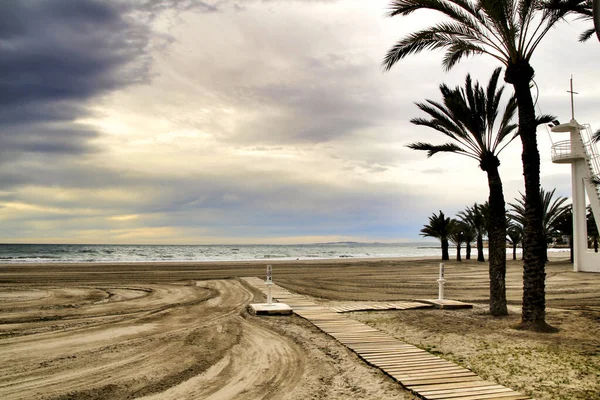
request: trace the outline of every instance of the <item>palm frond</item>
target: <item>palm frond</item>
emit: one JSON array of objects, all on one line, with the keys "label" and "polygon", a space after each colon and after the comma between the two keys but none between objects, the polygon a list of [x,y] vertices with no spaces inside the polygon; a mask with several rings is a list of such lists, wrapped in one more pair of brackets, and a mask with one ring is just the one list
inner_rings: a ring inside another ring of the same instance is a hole
[{"label": "palm frond", "polygon": [[414,150],[427,151],[427,156],[428,158],[439,152],[443,152],[458,153],[470,156],[468,152],[459,146],[452,143],[448,143],[440,145],[435,145],[427,143],[421,142],[415,142],[406,146]]},{"label": "palm frond", "polygon": [[580,42],[584,42],[590,39],[596,32],[595,28],[592,27],[582,32],[578,38],[578,39]]},{"label": "palm frond", "polygon": [[444,84],[439,85],[444,103],[437,102],[429,99],[422,103],[416,103],[417,107],[431,118],[420,117],[411,119],[411,123],[432,128],[452,139],[455,143],[448,143],[438,146],[428,143],[413,143],[410,148],[428,151],[429,157],[438,152],[443,151],[466,155],[479,161],[481,168],[486,168],[482,162],[483,158],[492,155],[497,159],[498,152],[497,147],[504,143],[504,147],[513,140],[516,136],[509,137],[516,129],[516,125],[511,123],[517,107],[515,99],[513,95],[505,108],[499,130],[494,132],[496,116],[497,117],[504,86],[498,87],[501,69],[495,69],[486,88],[472,80],[470,75],[466,76],[464,86],[452,89]]},{"label": "palm frond", "polygon": [[581,16],[582,12],[591,7],[588,0],[540,0],[534,3],[537,10],[541,11],[541,21],[523,49],[525,59],[529,60],[537,47],[546,34],[560,21],[565,20],[565,16],[572,15]]},{"label": "palm frond", "polygon": [[[566,212],[568,212],[570,205],[564,205],[568,198],[560,196],[554,199],[555,189],[551,191],[546,191],[542,188],[540,188],[540,196],[542,200],[543,224],[543,228],[545,237],[549,237],[557,228],[557,224]],[[508,203],[512,208],[511,218],[524,226],[528,220],[525,210],[525,196],[520,192],[521,198],[515,199],[515,203]]]},{"label": "palm frond", "polygon": [[[382,69],[389,70],[397,62],[409,55],[416,54],[426,50],[446,49],[451,53],[459,53],[461,57],[474,54],[487,54],[504,63],[507,54],[501,47],[496,45],[491,42],[488,43],[476,44],[481,42],[479,33],[461,28],[456,24],[448,24],[442,23],[417,32],[412,33],[397,42],[388,52],[385,56],[382,62]],[[461,59],[456,56],[446,56],[450,59],[455,58],[454,63]],[[454,64],[449,60],[450,64],[444,64],[446,68],[451,68]],[[455,31],[453,28],[459,28]]]},{"label": "palm frond", "polygon": [[452,226],[450,217],[446,218],[444,214],[441,210],[437,216],[435,213],[429,217],[429,223],[423,227],[420,231],[422,236],[427,237],[433,237],[438,239],[443,240],[447,239],[450,232]]},{"label": "palm frond", "polygon": [[418,32],[413,33],[398,41],[388,52],[385,56],[382,65],[382,69],[389,71],[393,65],[402,59],[410,55],[419,53],[425,50],[433,50],[443,48],[449,45],[452,39],[446,36],[440,35],[430,29],[426,29]]},{"label": "palm frond", "polygon": [[555,120],[556,120],[557,117],[553,115],[547,114],[541,114],[543,115],[536,116],[536,126],[538,126],[542,124],[547,124]]}]

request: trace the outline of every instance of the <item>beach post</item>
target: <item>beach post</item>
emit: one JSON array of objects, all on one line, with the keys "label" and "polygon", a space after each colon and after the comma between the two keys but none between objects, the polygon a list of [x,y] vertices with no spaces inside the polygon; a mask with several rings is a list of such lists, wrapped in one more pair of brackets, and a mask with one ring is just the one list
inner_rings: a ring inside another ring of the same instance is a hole
[{"label": "beach post", "polygon": [[439,287],[439,291],[438,300],[443,300],[444,298],[444,286],[446,281],[444,278],[444,264],[440,263],[439,275],[439,279],[437,280]]},{"label": "beach post", "polygon": [[272,304],[272,294],[271,289],[273,284],[272,279],[272,267],[271,265],[267,265],[267,275],[266,279],[267,291],[267,304],[270,305]]}]

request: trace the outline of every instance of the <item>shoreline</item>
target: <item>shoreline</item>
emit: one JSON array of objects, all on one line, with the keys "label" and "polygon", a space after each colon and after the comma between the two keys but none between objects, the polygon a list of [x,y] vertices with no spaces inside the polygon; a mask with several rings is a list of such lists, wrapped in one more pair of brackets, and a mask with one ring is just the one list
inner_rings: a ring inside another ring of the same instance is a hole
[{"label": "shoreline", "polygon": [[[311,264],[364,263],[368,264],[386,262],[425,261],[437,260],[440,262],[456,262],[455,257],[451,253],[450,260],[443,261],[440,256],[412,256],[390,257],[353,257],[290,259],[276,259],[228,260],[196,260],[192,261],[186,260],[126,261],[88,261],[90,262],[78,261],[68,262],[64,261],[50,262],[46,261],[34,262],[0,262],[0,268],[14,266],[41,266],[45,267],[54,266],[73,266],[78,265],[82,266],[101,265],[107,266],[150,265],[184,265],[188,266],[193,265],[252,265],[250,266],[273,264]],[[569,259],[569,249],[549,249],[548,254],[549,259],[555,261],[558,259]],[[462,262],[476,261],[476,255],[471,254],[471,260],[466,260],[463,253]],[[507,253],[507,262],[512,261],[512,251]],[[482,263],[489,262],[486,253],[486,261]],[[522,261],[519,257],[516,261]],[[523,253],[517,253],[518,256]]]}]

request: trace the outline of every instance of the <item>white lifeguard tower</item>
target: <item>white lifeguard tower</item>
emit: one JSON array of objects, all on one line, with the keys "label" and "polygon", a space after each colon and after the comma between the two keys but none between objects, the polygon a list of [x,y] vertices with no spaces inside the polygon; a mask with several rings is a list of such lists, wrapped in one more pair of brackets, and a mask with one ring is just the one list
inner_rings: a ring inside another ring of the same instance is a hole
[{"label": "white lifeguard tower", "polygon": [[600,224],[600,192],[598,186],[593,182],[593,178],[600,178],[600,162],[595,144],[591,141],[592,132],[589,124],[581,125],[574,119],[573,94],[572,78],[571,81],[571,104],[572,118],[569,123],[555,125],[551,128],[552,132],[559,133],[563,132],[571,134],[569,140],[555,141],[552,146],[552,163],[571,163],[572,193],[573,217],[573,234],[574,272],[600,272],[600,254],[588,249],[588,242],[586,214],[586,192],[597,226]]}]

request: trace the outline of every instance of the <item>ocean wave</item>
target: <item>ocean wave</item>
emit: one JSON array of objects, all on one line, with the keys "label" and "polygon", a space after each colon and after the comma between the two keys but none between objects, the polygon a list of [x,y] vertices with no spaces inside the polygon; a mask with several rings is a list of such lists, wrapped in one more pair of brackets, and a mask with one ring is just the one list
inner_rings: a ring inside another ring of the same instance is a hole
[{"label": "ocean wave", "polygon": [[272,260],[303,260],[353,258],[370,258],[436,256],[441,255],[439,246],[415,243],[416,244],[357,244],[338,246],[326,246],[321,244],[307,245],[168,245],[16,245],[0,244],[0,263],[76,263],[80,262],[99,263],[124,262],[194,262]]}]

